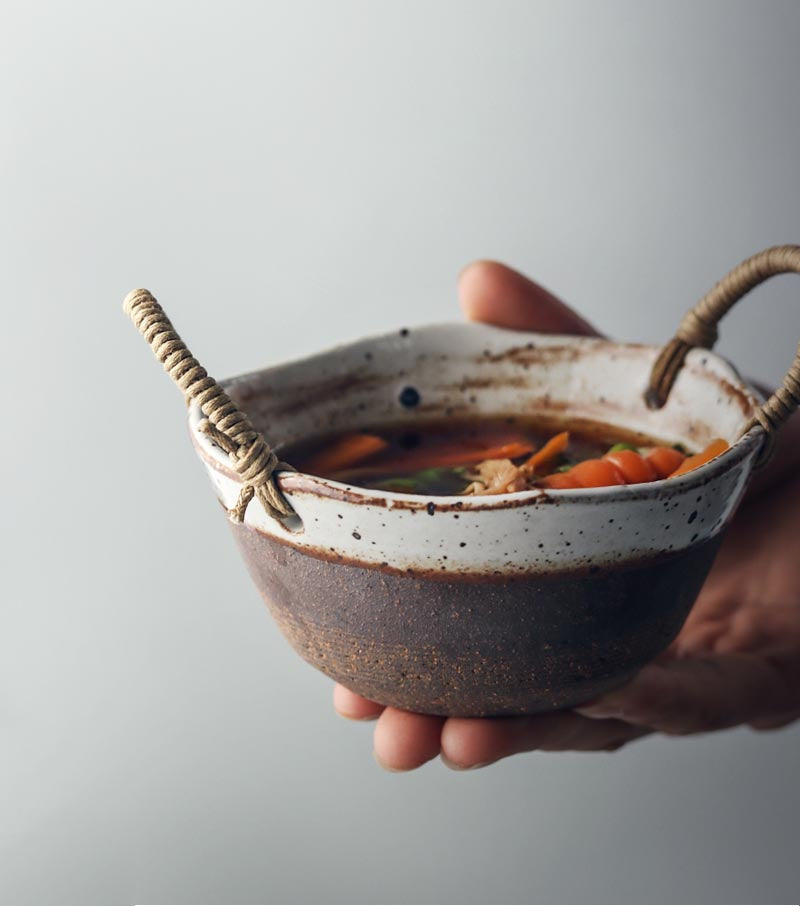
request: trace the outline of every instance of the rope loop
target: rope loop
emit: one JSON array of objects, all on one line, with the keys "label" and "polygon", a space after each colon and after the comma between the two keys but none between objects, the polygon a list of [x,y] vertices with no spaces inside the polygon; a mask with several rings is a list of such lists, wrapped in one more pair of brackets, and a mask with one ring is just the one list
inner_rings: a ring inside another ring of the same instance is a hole
[{"label": "rope loop", "polygon": [[711,349],[715,344],[718,338],[718,332],[717,325],[706,320],[702,314],[692,308],[685,315],[676,333],[676,337],[688,345]]},{"label": "rope loop", "polygon": [[147,289],[137,289],[127,295],[122,306],[173,380],[183,392],[187,400],[195,402],[206,417],[199,425],[199,430],[227,453],[234,469],[242,480],[243,484],[238,500],[228,514],[234,522],[242,523],[249,502],[256,496],[269,516],[279,521],[295,513],[278,488],[275,479],[276,471],[292,468],[279,461],[260,433],[256,431],[248,418],[192,355],[177,333],[160,305]]},{"label": "rope loop", "polygon": [[[722,279],[684,316],[674,338],[664,346],[653,367],[645,397],[649,408],[661,408],[666,402],[675,380],[690,349],[694,347],[712,348],[717,339],[717,325],[734,304],[756,286],[773,276],[785,273],[800,273],[800,245],[785,245],[769,248],[745,260]],[[773,449],[775,433],[800,405],[800,347],[783,383],[762,406],[757,409],[744,431],[758,424],[765,431],[766,441],[759,458],[759,466],[765,463]]]}]

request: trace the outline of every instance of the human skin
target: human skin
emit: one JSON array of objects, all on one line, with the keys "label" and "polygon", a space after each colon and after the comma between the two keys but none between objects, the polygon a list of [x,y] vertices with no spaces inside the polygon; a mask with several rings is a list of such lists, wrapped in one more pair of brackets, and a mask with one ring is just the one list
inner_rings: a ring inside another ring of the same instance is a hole
[{"label": "human skin", "polygon": [[[381,766],[391,771],[410,771],[439,756],[448,767],[460,770],[483,767],[508,756],[530,751],[612,751],[648,734],[686,735],[745,725],[761,731],[783,727],[800,717],[800,538],[796,529],[800,504],[800,417],[796,413],[780,431],[771,462],[756,478],[729,529],[715,564],[683,629],[669,650],[623,687],[574,710],[517,718],[445,718],[416,714],[376,704],[337,684],[334,690],[334,707],[341,716],[358,721],[375,720],[374,755]],[[546,290],[515,271],[495,262],[479,261],[464,269],[459,280],[459,299],[467,319],[520,330],[598,335],[591,325]]]}]

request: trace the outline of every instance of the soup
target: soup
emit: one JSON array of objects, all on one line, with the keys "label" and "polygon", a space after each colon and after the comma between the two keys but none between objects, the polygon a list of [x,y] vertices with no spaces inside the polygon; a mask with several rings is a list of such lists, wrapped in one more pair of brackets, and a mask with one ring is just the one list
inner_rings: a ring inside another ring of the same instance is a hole
[{"label": "soup", "polygon": [[559,490],[641,483],[676,476],[695,468],[727,449],[727,442],[717,439],[699,454],[691,455],[684,448],[665,444],[644,436],[592,422],[571,423],[566,430],[552,430],[552,426],[536,420],[508,417],[467,420],[438,420],[368,426],[363,429],[326,435],[281,450],[281,456],[301,471],[367,489],[423,495],[480,495],[518,492],[538,487]]}]

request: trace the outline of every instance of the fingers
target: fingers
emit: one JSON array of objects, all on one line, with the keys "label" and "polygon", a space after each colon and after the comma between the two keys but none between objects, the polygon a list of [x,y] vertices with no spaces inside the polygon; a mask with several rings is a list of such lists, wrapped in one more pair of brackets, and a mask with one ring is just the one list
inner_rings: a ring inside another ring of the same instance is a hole
[{"label": "fingers", "polygon": [[800,708],[800,660],[796,652],[777,652],[773,654],[755,654],[732,653],[668,661],[647,666],[627,686],[577,710],[583,715],[603,720],[614,719],[669,734],[684,734],[709,731],[762,720]]},{"label": "fingers", "polygon": [[440,755],[445,764],[454,769],[461,770],[483,767],[508,756],[534,750],[547,751],[612,751],[635,739],[648,734],[649,730],[617,720],[598,721],[569,712],[529,717],[480,719],[474,718],[439,718],[387,708],[379,719],[375,731],[375,757],[384,768],[394,771],[409,771]]},{"label": "fingers", "polygon": [[730,621],[726,631],[714,645],[715,652],[721,654],[734,652],[755,651],[792,644],[800,651],[800,613],[796,603],[783,605],[774,604],[767,607],[761,606],[743,606],[734,615]]},{"label": "fingers", "polygon": [[748,491],[748,498],[754,500],[765,491],[797,475],[800,464],[800,412],[796,412],[783,426],[777,434],[775,445],[770,460],[764,469],[757,473]]},{"label": "fingers", "polygon": [[545,751],[585,751],[616,750],[629,741],[647,734],[647,729],[635,727],[618,720],[593,720],[571,712],[560,712],[528,717],[482,719],[466,718],[451,718],[446,721],[441,736],[442,759],[448,766],[461,770],[482,767],[514,754],[536,750]]},{"label": "fingers", "polygon": [[365,721],[379,718],[374,735],[374,754],[380,765],[389,771],[407,771],[418,767],[439,755],[441,728],[445,718],[416,714],[393,708],[386,708],[355,693],[340,684],[336,684],[333,691],[334,708],[341,716],[353,720]]},{"label": "fingers", "polygon": [[343,717],[352,720],[364,721],[376,719],[383,711],[384,707],[361,696],[351,691],[340,684],[336,684],[333,693],[333,702],[335,710]]},{"label": "fingers", "polygon": [[696,625],[690,625],[688,621],[681,631],[677,639],[673,642],[668,651],[681,659],[690,655],[699,655],[714,650],[716,646],[724,636],[729,627],[729,621],[709,619],[703,622],[698,621]]},{"label": "fingers", "polygon": [[792,723],[800,718],[800,708],[792,711],[761,718],[750,722],[750,727],[756,730],[763,731],[780,729]]},{"label": "fingers", "polygon": [[573,712],[561,712],[528,717],[482,719],[433,717],[380,706],[337,685],[334,695],[336,711],[354,720],[378,717],[374,738],[375,757],[382,766],[391,771],[409,771],[440,755],[448,766],[459,769],[482,767],[514,754],[531,751],[611,751],[653,731],[676,735],[715,730],[744,723],[761,730],[779,728],[800,717],[800,658],[795,650],[754,654],[736,653],[670,660],[648,665],[629,685]]},{"label": "fingers", "polygon": [[390,771],[409,771],[422,765],[440,754],[440,739],[444,718],[427,715],[421,715],[389,707],[381,714],[376,725],[374,735],[374,756],[381,766]]},{"label": "fingers", "polygon": [[545,289],[519,273],[499,263],[490,261],[477,261],[466,268],[461,274],[459,280],[459,297],[462,308],[467,319],[514,329],[596,336],[597,332],[590,324]]}]

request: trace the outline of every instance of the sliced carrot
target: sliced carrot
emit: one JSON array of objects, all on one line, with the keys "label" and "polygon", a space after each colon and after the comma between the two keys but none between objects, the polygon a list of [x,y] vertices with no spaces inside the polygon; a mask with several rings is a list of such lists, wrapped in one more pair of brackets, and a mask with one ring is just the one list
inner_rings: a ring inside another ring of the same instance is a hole
[{"label": "sliced carrot", "polygon": [[590,459],[577,464],[565,474],[576,480],[584,487],[603,487],[624,484],[625,479],[612,462],[605,459]]},{"label": "sliced carrot", "polygon": [[305,465],[305,470],[313,474],[325,475],[351,467],[369,458],[389,446],[388,441],[376,435],[355,433],[342,436],[309,460]]},{"label": "sliced carrot", "polygon": [[646,458],[654,468],[658,478],[663,479],[668,477],[680,467],[685,458],[684,454],[673,448],[660,446],[654,448],[647,454]]},{"label": "sliced carrot", "polygon": [[[427,450],[416,450],[406,455],[386,459],[361,469],[347,471],[357,471],[359,475],[366,476],[370,474],[401,474],[406,475],[428,468],[442,468],[462,466],[493,459],[515,459],[530,453],[532,448],[530,444],[514,442],[500,446],[469,450],[448,448],[444,450],[434,448]],[[346,476],[337,474],[336,478],[345,478]]]},{"label": "sliced carrot", "polygon": [[[531,447],[530,443],[513,442],[488,448],[446,453],[441,453],[433,451],[425,457],[421,457],[424,461],[423,467],[442,467],[464,465],[492,459],[514,459],[530,453]],[[400,460],[404,463],[408,460]]]},{"label": "sliced carrot", "polygon": [[492,431],[479,435],[473,435],[459,436],[454,440],[448,437],[433,437],[425,441],[420,445],[398,454],[392,454],[392,460],[402,458],[405,462],[411,457],[421,458],[428,457],[432,455],[436,457],[482,456],[484,452],[516,445],[524,446],[527,452],[533,449],[531,442],[521,432],[499,431]]},{"label": "sliced carrot", "polygon": [[645,483],[655,480],[658,476],[655,467],[636,451],[632,450],[619,450],[605,455],[604,459],[612,463],[621,474],[627,484]]},{"label": "sliced carrot", "polygon": [[701,452],[692,456],[687,457],[683,462],[669,477],[676,477],[691,471],[708,462],[724,452],[729,448],[728,442],[723,439],[717,438],[710,442],[708,446]]},{"label": "sliced carrot", "polygon": [[463,450],[482,449],[504,446],[514,443],[520,443],[531,447],[529,438],[520,431],[499,428],[485,431],[478,435],[468,435],[460,436],[454,444],[442,444],[442,448]]},{"label": "sliced carrot", "polygon": [[560,473],[556,472],[543,478],[537,483],[543,487],[554,490],[569,489],[576,489],[583,486],[569,473]]},{"label": "sliced carrot", "polygon": [[552,460],[567,448],[569,441],[569,432],[564,431],[556,435],[551,438],[522,465],[527,472],[532,473],[539,469],[544,465]]}]

